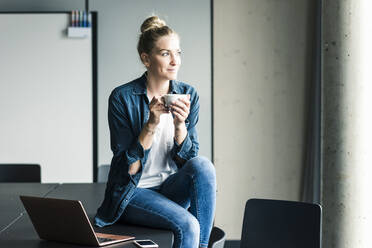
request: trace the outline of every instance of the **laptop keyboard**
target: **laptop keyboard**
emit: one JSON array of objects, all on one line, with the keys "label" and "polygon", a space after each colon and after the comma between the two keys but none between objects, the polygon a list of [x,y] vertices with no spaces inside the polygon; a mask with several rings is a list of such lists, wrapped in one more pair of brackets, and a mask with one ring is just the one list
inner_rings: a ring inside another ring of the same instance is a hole
[{"label": "laptop keyboard", "polygon": [[101,243],[110,241],[114,241],[116,239],[105,238],[97,237],[99,242]]}]

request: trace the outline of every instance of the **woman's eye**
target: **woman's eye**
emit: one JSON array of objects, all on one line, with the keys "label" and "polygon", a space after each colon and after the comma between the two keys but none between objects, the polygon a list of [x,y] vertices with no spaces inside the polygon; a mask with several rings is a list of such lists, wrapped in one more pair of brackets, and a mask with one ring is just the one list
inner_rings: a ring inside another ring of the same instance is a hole
[{"label": "woman's eye", "polygon": [[160,54],[163,56],[168,56],[170,54],[167,52]]}]

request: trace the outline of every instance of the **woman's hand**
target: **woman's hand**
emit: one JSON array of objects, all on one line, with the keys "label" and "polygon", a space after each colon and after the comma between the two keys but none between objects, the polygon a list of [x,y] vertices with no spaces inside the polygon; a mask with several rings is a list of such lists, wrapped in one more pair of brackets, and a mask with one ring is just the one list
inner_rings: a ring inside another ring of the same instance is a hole
[{"label": "woman's hand", "polygon": [[[169,113],[169,110],[166,109],[164,105],[163,100],[159,97],[154,96],[151,101],[149,105],[150,115],[148,120],[143,127],[138,139],[143,148],[146,150],[150,148],[152,144],[153,140],[153,136],[155,133],[156,128],[160,121],[160,115],[164,113]],[[139,164],[137,163],[133,163],[133,168],[131,168],[130,173],[130,174],[137,173],[139,169]]]},{"label": "woman's hand", "polygon": [[149,105],[150,113],[149,119],[147,124],[152,127],[154,128],[159,124],[160,120],[160,115],[164,113],[169,113],[169,111],[164,105],[163,99],[160,97],[158,97],[154,96],[151,101]]},{"label": "woman's hand", "polygon": [[185,99],[181,98],[176,101],[170,105],[170,109],[173,115],[174,119],[174,124],[176,128],[181,126],[184,125],[185,121],[187,118],[189,114],[190,110],[190,95],[188,95],[187,99]]}]

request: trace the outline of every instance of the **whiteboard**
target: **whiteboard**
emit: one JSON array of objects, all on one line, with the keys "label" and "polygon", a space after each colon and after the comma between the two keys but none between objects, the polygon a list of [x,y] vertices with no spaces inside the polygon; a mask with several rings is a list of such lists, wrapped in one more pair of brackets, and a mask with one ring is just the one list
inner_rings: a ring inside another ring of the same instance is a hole
[{"label": "whiteboard", "polygon": [[66,29],[69,24],[69,13],[26,13],[12,14],[0,13],[0,163],[37,163],[41,165],[41,178],[43,183],[62,182],[68,183],[75,182],[93,182],[93,121],[92,50],[92,38],[74,39],[66,37]]}]

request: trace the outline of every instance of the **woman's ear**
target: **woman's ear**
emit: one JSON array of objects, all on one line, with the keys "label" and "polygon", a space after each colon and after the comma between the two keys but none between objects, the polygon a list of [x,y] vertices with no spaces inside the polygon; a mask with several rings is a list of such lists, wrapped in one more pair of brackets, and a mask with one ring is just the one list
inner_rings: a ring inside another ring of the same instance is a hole
[{"label": "woman's ear", "polygon": [[140,55],[142,61],[146,68],[148,68],[150,66],[150,62],[149,55],[146,53],[142,53],[141,56]]}]

